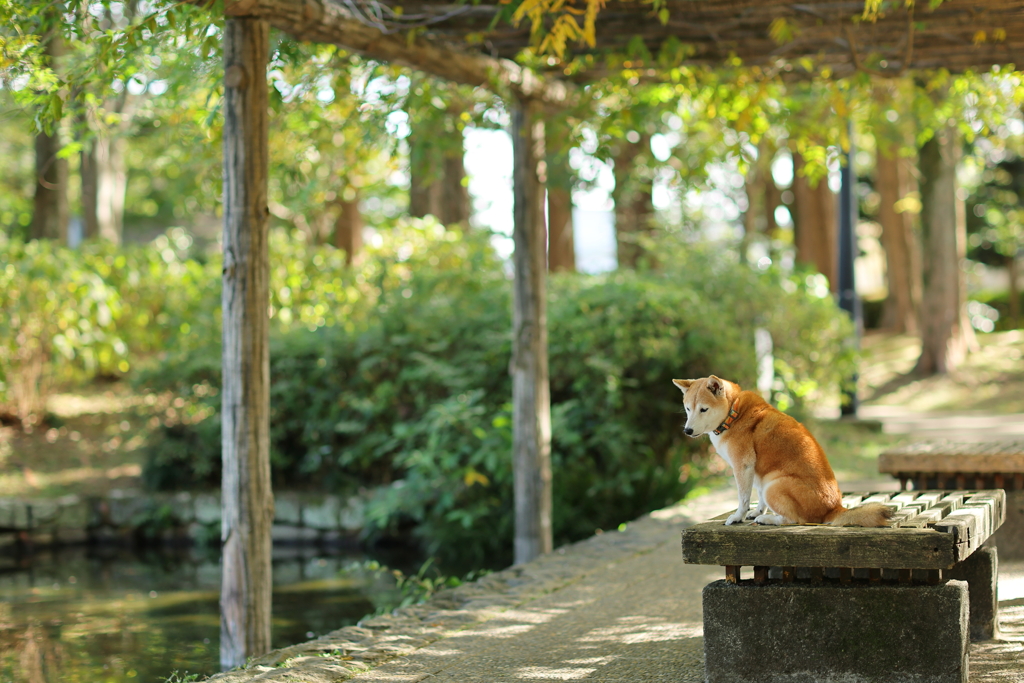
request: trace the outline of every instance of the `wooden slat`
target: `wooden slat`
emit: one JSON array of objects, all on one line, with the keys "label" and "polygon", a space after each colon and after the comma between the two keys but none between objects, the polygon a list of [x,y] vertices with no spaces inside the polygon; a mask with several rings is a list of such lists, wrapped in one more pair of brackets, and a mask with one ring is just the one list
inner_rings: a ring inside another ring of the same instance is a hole
[{"label": "wooden slat", "polygon": [[930,508],[923,511],[914,517],[901,523],[900,526],[906,528],[914,527],[921,528],[926,528],[939,521],[944,517],[944,512],[948,512],[948,507],[945,511],[940,508]]},{"label": "wooden slat", "polygon": [[905,505],[894,514],[891,520],[892,524],[896,526],[902,526],[902,523],[914,518],[923,512],[928,507],[927,503],[916,503]]},{"label": "wooden slat", "polygon": [[944,496],[940,502],[945,502],[949,503],[954,511],[958,509],[962,506],[965,495],[964,491],[954,491]]},{"label": "wooden slat", "polygon": [[888,504],[893,497],[893,492],[881,492],[879,493],[873,493],[863,498],[861,504],[876,503],[883,503]]},{"label": "wooden slat", "polygon": [[741,565],[815,566],[949,568],[959,560],[959,554],[955,547],[956,538],[927,529],[874,529],[854,527],[809,527],[805,526],[777,527],[742,525],[727,526],[719,522],[710,522],[689,527],[683,531],[683,558],[688,564]]},{"label": "wooden slat", "polygon": [[919,494],[917,491],[903,491],[893,496],[890,500],[893,502],[897,502],[905,506],[915,501]]},{"label": "wooden slat", "polygon": [[932,505],[942,499],[947,494],[943,491],[921,491],[915,500],[917,502],[923,502]]},{"label": "wooden slat", "polygon": [[845,494],[842,498],[842,506],[848,509],[856,506],[861,504],[863,499],[863,495],[859,494]]},{"label": "wooden slat", "polygon": [[970,555],[971,518],[955,517],[955,512],[934,524],[932,528],[948,538],[948,542],[952,543],[952,550],[957,562],[961,561]]},{"label": "wooden slat", "polygon": [[712,520],[683,530],[683,556],[686,563],[766,567],[834,567],[892,569],[947,569],[968,556],[989,538],[1002,523],[1005,516],[1005,493],[1001,490],[943,492],[878,493],[863,495],[863,502],[879,502],[901,508],[894,517],[900,528],[829,527],[824,525],[779,527],[748,524],[727,526],[723,523],[729,512]]},{"label": "wooden slat", "polygon": [[993,514],[993,528],[997,529],[1005,522],[1006,508],[1006,499],[1005,492],[987,491],[982,491],[971,496],[967,499],[967,503],[971,505],[985,503],[992,500]]}]

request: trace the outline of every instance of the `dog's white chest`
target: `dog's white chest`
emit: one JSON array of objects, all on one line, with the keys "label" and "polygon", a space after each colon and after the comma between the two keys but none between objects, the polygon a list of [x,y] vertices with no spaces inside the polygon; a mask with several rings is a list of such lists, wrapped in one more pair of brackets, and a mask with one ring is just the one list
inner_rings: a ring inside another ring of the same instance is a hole
[{"label": "dog's white chest", "polygon": [[726,461],[731,467],[733,463],[730,456],[727,443],[723,442],[723,435],[715,435],[712,431],[709,435],[711,442],[715,449],[716,453]]}]

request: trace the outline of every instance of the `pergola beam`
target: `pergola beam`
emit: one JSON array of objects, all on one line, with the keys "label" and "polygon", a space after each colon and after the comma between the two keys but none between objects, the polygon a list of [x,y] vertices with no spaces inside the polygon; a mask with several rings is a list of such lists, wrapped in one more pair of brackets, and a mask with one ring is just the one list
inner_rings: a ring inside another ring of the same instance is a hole
[{"label": "pergola beam", "polygon": [[[876,64],[883,59],[889,64],[881,70],[895,75],[905,69],[947,68],[956,71],[1024,61],[1024,0],[948,0],[933,8],[919,2],[910,12],[901,1],[868,19],[863,19],[864,0],[702,0],[666,0],[667,22],[663,25],[653,13],[625,0],[610,0],[596,16],[596,49],[570,44],[570,53],[592,52],[601,55],[630,50],[637,39],[655,56],[667,42],[684,46],[683,63],[719,65],[736,56],[746,65],[769,65],[781,60],[809,57],[844,74],[857,69],[857,62]],[[468,45],[468,38],[483,40],[491,56],[513,58],[530,43],[530,25],[526,19],[516,27],[504,21],[494,22],[504,5],[493,1],[464,7],[450,1],[414,0],[388,0],[387,7],[402,7],[405,13],[437,17],[420,31],[424,39],[447,45]],[[580,74],[576,78],[597,78],[605,72],[600,68]],[[554,73],[561,75],[562,64],[554,64]],[[908,51],[909,38],[914,46]]]},{"label": "pergola beam", "polygon": [[571,87],[561,82],[544,79],[508,59],[495,58],[479,53],[460,50],[402,32],[387,33],[358,19],[343,5],[327,0],[228,0],[225,4],[225,15],[258,17],[299,40],[333,44],[371,58],[415,69],[455,82],[498,90],[507,89],[517,95],[556,104],[566,102]]}]

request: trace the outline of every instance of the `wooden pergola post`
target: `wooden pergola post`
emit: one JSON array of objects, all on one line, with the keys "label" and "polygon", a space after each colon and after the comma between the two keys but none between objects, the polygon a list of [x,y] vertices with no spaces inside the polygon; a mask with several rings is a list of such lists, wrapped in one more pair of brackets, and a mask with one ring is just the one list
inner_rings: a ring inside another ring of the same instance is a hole
[{"label": "wooden pergola post", "polygon": [[269,47],[269,22],[251,17],[227,17],[223,40],[225,80],[223,145],[224,185],[223,347],[222,440],[222,570],[220,662],[224,669],[244,664],[247,658],[270,650],[271,586],[271,528],[274,507],[270,481],[269,448],[269,372],[268,141],[268,89],[266,75]]},{"label": "wooden pergola post", "polygon": [[514,154],[514,301],[512,358],[510,371],[513,379],[513,451],[515,520],[514,563],[523,563],[552,550],[550,441],[551,434],[546,305],[547,250],[544,210],[545,195],[544,158],[544,124],[538,102],[517,95],[512,105],[512,134]]}]

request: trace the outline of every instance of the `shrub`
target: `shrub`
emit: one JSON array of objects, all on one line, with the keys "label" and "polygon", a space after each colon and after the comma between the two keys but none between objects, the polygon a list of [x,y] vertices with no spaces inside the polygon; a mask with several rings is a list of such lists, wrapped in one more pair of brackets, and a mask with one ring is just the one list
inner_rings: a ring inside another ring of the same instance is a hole
[{"label": "shrub", "polygon": [[[346,316],[332,318],[310,294],[290,326],[276,324],[271,349],[272,466],[276,485],[342,488],[384,485],[369,507],[373,534],[414,533],[428,552],[450,562],[453,555],[475,567],[506,564],[512,535],[511,382],[508,373],[511,345],[511,285],[484,232],[446,232],[434,224],[411,222],[396,227],[352,270],[335,260],[331,247],[303,247],[303,264],[279,263],[278,268],[314,288],[321,279],[345,294]],[[776,399],[794,405],[836,392],[852,357],[842,344],[850,327],[815,275],[755,272],[713,249],[690,245],[660,271],[553,277],[549,294],[550,366],[553,428],[554,528],[557,543],[577,539],[680,499],[695,481],[679,474],[706,445],[682,438],[679,395],[668,380],[716,373],[749,386],[755,378],[754,329],[761,326],[773,333],[777,374]],[[219,429],[213,416],[190,425],[173,425],[152,448],[146,473],[150,482],[181,482],[182,474],[195,473],[191,483],[219,482]],[[167,361],[157,376],[177,383],[194,403],[216,409],[219,354],[202,363],[194,353],[186,365]],[[321,271],[308,265],[320,254]]]},{"label": "shrub", "polygon": [[6,313],[0,320],[0,403],[24,422],[36,421],[45,408],[46,395],[57,382],[75,379],[87,379],[99,374],[121,375],[129,371],[131,361],[173,345],[180,353],[187,353],[208,336],[204,331],[214,329],[219,339],[220,265],[205,264],[189,257],[190,237],[180,228],[172,229],[149,245],[120,247],[107,242],[88,242],[74,250],[46,240],[23,242],[0,235],[0,307]]},{"label": "shrub", "polygon": [[0,408],[29,425],[41,416],[49,390],[57,382],[78,373],[90,373],[125,356],[127,348],[117,333],[115,320],[121,315],[122,303],[118,291],[88,267],[77,253],[48,241],[23,242],[0,234],[0,341]]}]

